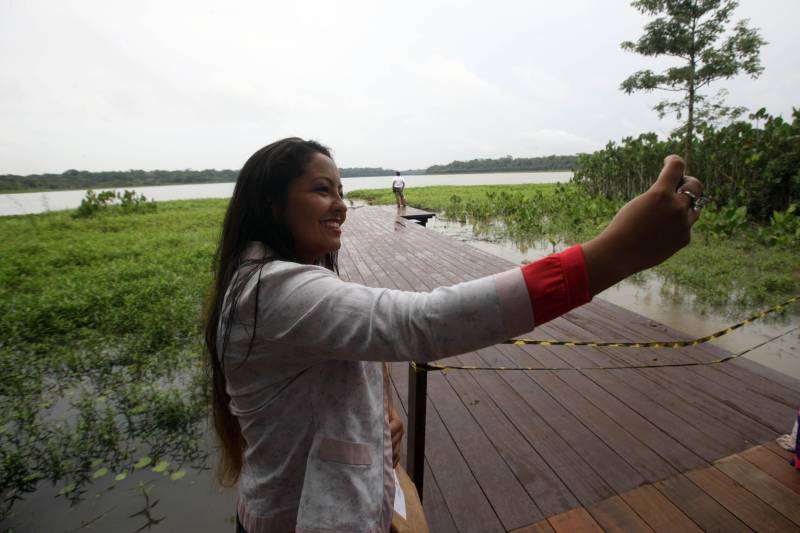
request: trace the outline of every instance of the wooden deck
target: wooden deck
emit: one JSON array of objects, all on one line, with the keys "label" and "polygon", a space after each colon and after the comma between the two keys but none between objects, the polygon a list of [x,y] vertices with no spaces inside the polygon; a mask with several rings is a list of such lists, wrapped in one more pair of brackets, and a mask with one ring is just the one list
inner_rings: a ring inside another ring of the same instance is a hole
[{"label": "wooden deck", "polygon": [[[725,353],[712,345],[667,350],[499,345],[446,360],[452,364],[582,368],[568,371],[453,371],[429,373],[424,506],[432,532],[575,531],[757,530],[790,531],[800,530],[800,473],[786,464],[789,456],[772,442],[791,428],[800,400],[800,382],[745,359],[713,366],[634,370],[590,370],[595,366],[712,360]],[[373,286],[412,290],[427,290],[506,270],[513,264],[397,217],[395,207],[366,207],[349,212],[339,266],[343,278]],[[621,341],[683,339],[685,335],[599,299],[530,333],[535,338]],[[407,364],[392,365],[395,405],[407,408]]]}]

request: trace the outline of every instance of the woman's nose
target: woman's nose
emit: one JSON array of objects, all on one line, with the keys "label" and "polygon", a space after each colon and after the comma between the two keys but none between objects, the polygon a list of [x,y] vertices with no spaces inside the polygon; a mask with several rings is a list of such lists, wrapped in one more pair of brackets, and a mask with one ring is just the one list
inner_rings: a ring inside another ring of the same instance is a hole
[{"label": "woman's nose", "polygon": [[335,211],[346,212],[348,208],[343,194],[337,194],[335,202],[333,207]]}]

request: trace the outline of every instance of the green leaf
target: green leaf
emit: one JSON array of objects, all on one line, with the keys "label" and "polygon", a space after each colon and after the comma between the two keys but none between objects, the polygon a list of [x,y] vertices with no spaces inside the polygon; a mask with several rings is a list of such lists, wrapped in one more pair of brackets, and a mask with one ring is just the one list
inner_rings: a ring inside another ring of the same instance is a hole
[{"label": "green leaf", "polygon": [[186,476],[186,471],[182,470],[179,470],[174,472],[170,475],[170,479],[174,481],[180,480],[181,479]]},{"label": "green leaf", "polygon": [[128,475],[127,472],[123,472],[118,474],[115,476],[115,481],[121,481],[125,479],[126,479],[127,475]]},{"label": "green leaf", "polygon": [[161,461],[155,466],[151,469],[155,472],[163,472],[168,468],[169,464],[169,462],[165,461]]},{"label": "green leaf", "polygon": [[99,458],[98,458],[91,461],[90,466],[94,468],[101,464],[103,461],[103,459]]},{"label": "green leaf", "polygon": [[68,494],[72,492],[76,489],[76,484],[74,483],[70,483],[62,488],[58,493],[58,495],[63,495]]},{"label": "green leaf", "polygon": [[104,476],[109,473],[108,472],[108,468],[107,470],[106,466],[95,471],[92,475],[92,479],[97,479]]},{"label": "green leaf", "polygon": [[40,472],[36,472],[24,477],[23,480],[25,482],[30,482],[38,480],[42,478],[43,476]]},{"label": "green leaf", "polygon": [[151,464],[152,460],[149,456],[145,456],[139,459],[139,460],[134,466],[135,469],[140,469],[145,467]]}]

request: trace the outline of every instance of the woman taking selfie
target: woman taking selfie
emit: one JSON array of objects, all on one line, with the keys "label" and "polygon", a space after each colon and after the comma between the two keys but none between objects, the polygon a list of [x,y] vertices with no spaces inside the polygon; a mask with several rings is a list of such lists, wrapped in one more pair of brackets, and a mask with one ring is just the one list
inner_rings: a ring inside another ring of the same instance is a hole
[{"label": "woman taking selfie", "polygon": [[422,293],[373,288],[342,281],[337,276],[337,253],[347,212],[339,173],[328,149],[316,142],[288,137],[256,151],[241,170],[224,221],[215,264],[216,275],[208,307],[205,337],[212,370],[214,423],[221,450],[219,476],[224,485],[238,483],[238,529],[250,532],[387,532],[390,528],[395,488],[394,469],[400,432],[389,408],[382,361],[428,361],[475,350],[524,333],[590,300],[592,296],[627,276],[660,263],[689,242],[690,228],[699,216],[695,202],[703,192],[699,180],[683,177],[684,163],[676,156],[667,157],[661,174],[650,189],[624,206],[604,231],[593,240],[508,272]]}]

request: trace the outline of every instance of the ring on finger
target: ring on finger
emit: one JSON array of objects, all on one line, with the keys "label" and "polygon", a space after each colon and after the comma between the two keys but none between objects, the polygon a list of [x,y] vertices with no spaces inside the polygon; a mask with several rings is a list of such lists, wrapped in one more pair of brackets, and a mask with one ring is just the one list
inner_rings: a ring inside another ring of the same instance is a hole
[{"label": "ring on finger", "polygon": [[691,199],[690,208],[694,211],[699,211],[709,200],[709,198],[702,195],[698,197],[697,195],[692,192],[684,189],[679,191],[681,193],[687,195]]}]

